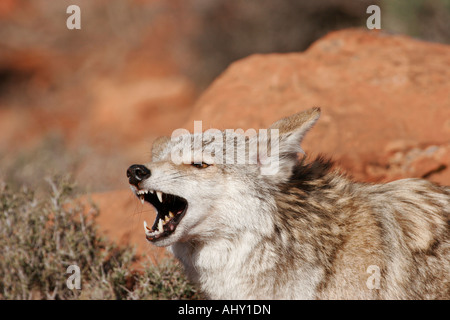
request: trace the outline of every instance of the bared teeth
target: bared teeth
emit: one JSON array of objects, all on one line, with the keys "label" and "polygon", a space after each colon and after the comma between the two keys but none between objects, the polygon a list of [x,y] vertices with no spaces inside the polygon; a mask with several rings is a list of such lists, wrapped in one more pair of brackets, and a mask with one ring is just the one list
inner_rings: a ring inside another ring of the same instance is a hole
[{"label": "bared teeth", "polygon": [[137,196],[142,203],[146,202],[152,205],[156,210],[156,220],[153,224],[153,226],[148,226],[146,221],[143,221],[144,229],[147,240],[153,242],[170,235],[176,228],[182,217],[183,212],[186,210],[187,204],[186,200],[178,196],[170,194],[165,194],[164,192],[150,189],[141,189],[135,191]]},{"label": "bared teeth", "polygon": [[148,194],[148,193],[152,194],[155,192],[152,190],[147,190],[141,189],[143,190],[137,190],[136,193],[137,195],[141,195]]},{"label": "bared teeth", "polygon": [[161,191],[147,190],[138,190],[136,193],[142,201],[143,198],[145,194],[154,194],[156,192],[157,197],[162,204],[163,200],[163,193]]}]

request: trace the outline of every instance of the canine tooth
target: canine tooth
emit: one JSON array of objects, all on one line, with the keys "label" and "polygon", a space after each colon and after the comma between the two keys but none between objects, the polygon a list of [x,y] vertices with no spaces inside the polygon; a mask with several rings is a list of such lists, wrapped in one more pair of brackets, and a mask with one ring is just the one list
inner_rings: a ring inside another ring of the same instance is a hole
[{"label": "canine tooth", "polygon": [[169,212],[169,217],[172,218],[174,217],[174,215],[170,210]]},{"label": "canine tooth", "polygon": [[163,221],[164,220],[160,219],[158,225],[158,230],[159,232],[163,232]]},{"label": "canine tooth", "polygon": [[140,199],[140,200],[143,205],[145,201],[144,200],[144,196],[142,195],[141,194]]},{"label": "canine tooth", "polygon": [[169,216],[165,216],[164,222],[165,221],[166,222],[170,221],[170,220]]},{"label": "canine tooth", "polygon": [[147,233],[148,229],[146,221],[145,222],[145,219],[143,223],[145,232]]},{"label": "canine tooth", "polygon": [[158,191],[156,192],[157,194],[157,196],[160,202],[162,203],[162,192]]}]

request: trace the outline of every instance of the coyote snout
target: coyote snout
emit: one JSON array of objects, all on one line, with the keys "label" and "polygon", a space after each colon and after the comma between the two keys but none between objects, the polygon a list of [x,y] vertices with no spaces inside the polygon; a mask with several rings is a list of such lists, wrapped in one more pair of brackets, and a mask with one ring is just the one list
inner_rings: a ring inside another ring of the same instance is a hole
[{"label": "coyote snout", "polygon": [[141,181],[150,177],[151,173],[149,169],[142,165],[133,165],[128,168],[127,172],[127,176],[129,180],[130,185],[137,187]]},{"label": "coyote snout", "polygon": [[[322,157],[311,160],[302,155],[300,144],[305,135],[319,118],[320,109],[314,108],[275,122],[264,136],[245,136],[237,132],[220,134],[208,132],[188,134],[170,139],[166,137],[155,140],[152,150],[152,161],[144,165],[133,165],[128,168],[127,175],[132,190],[144,204],[149,203],[156,209],[157,215],[151,227],[144,223],[144,230],[147,240],[157,246],[167,246],[181,262],[191,280],[197,283],[208,297],[223,299],[450,299],[450,250],[449,227],[450,205],[450,188],[436,185],[421,179],[406,179],[379,185],[354,182],[332,168],[332,163]],[[173,161],[173,154],[178,156],[181,149],[183,162]],[[265,145],[267,153],[251,151]],[[228,162],[222,159],[238,160]]]}]

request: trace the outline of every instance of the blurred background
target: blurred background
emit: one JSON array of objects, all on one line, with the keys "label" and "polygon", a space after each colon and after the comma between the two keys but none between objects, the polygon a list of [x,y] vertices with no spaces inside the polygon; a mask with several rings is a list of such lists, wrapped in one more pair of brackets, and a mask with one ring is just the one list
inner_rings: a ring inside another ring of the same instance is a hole
[{"label": "blurred background", "polygon": [[[195,113],[195,103],[199,97],[231,63],[256,53],[304,52],[315,41],[332,31],[352,27],[366,29],[367,7],[372,4],[380,5],[382,16],[382,30],[387,33],[407,35],[421,40],[446,44],[450,43],[450,0],[330,0],[312,1],[290,0],[75,0],[1,0],[0,8],[0,180],[18,186],[25,183],[32,188],[39,188],[46,176],[58,174],[71,175],[86,192],[93,192],[127,188],[125,172],[129,164],[147,162],[150,158],[150,149],[153,139],[160,135],[170,135],[173,130],[184,126]],[[68,30],[66,8],[74,3],[81,8],[81,30]]]}]

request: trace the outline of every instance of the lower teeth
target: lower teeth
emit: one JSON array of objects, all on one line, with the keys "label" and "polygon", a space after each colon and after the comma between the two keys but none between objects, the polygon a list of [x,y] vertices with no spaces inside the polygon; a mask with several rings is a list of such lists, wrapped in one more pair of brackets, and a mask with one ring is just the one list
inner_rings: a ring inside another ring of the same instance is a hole
[{"label": "lower teeth", "polygon": [[[146,221],[143,222],[144,226],[144,230],[146,235],[152,237],[163,233],[164,231],[164,224],[171,220],[166,218],[164,223],[163,219],[159,219],[158,225],[158,229],[157,230],[153,230],[149,228]],[[173,231],[173,228],[170,229]]]}]

